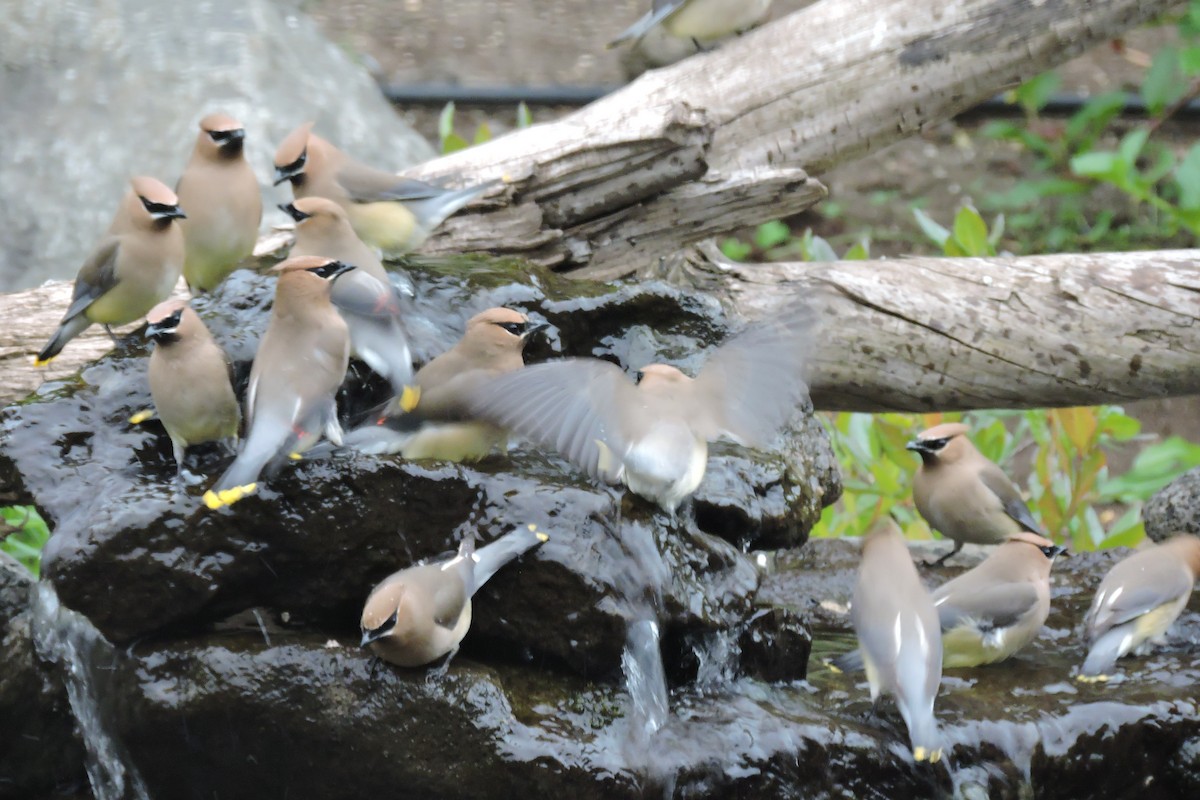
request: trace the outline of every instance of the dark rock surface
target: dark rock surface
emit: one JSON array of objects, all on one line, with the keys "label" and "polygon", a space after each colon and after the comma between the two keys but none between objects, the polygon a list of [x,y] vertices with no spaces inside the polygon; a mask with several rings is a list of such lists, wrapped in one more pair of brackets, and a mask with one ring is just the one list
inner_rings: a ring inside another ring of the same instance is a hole
[{"label": "dark rock surface", "polygon": [[31,629],[29,598],[33,578],[24,567],[0,551],[0,798],[70,797],[87,784],[84,768],[84,750],[76,732],[65,689],[43,669],[35,654]]},{"label": "dark rock surface", "polygon": [[1200,535],[1200,466],[1182,475],[1154,495],[1145,505],[1142,512],[1147,536],[1155,541],[1163,541],[1180,532]]},{"label": "dark rock surface", "polygon": [[[399,567],[453,550],[469,530],[487,542],[517,524],[536,523],[552,535],[551,541],[488,584],[476,605],[473,634],[514,651],[547,656],[589,675],[615,672],[623,643],[624,611],[613,595],[627,561],[610,530],[615,508],[610,491],[596,487],[554,458],[523,447],[470,466],[346,454],[305,460],[268,481],[259,494],[214,514],[199,503],[204,485],[181,490],[173,484],[168,442],[155,425],[133,430],[124,420],[148,402],[143,353],[135,348],[96,362],[74,382],[46,386],[34,399],[0,416],[0,478],[43,511],[56,532],[45,553],[45,571],[66,606],[84,613],[114,642],[197,629],[254,606],[292,624],[337,634],[355,630],[362,602],[374,583]],[[631,495],[623,502],[623,521],[648,525],[673,577],[663,596],[669,638],[720,631],[749,616],[759,574],[731,542],[802,542],[821,509],[841,488],[824,433],[809,415],[799,415],[779,456],[723,447],[716,453],[695,505],[699,526],[712,534],[689,535],[650,505]],[[587,285],[510,265],[473,262],[416,269],[419,352],[436,354],[457,336],[467,318],[488,305],[514,305],[550,321],[556,328],[528,354],[531,361],[559,353],[603,355],[636,367],[660,357],[694,370],[706,345],[724,338],[725,325],[715,302],[660,284],[610,287]],[[197,306],[234,359],[247,362],[265,325],[271,280],[240,272]],[[351,383],[343,402],[349,419],[381,399],[378,384]],[[197,466],[212,477],[221,470],[221,455],[201,452]]]},{"label": "dark rock surface", "polygon": [[0,245],[0,291],[33,286],[49,278],[72,278],[112,217],[132,175],[150,174],[173,186],[188,159],[202,115],[219,109],[238,118],[247,128],[247,154],[266,192],[265,219],[284,218],[274,206],[291,198],[285,187],[272,188],[270,182],[274,149],[289,131],[306,120],[317,120],[317,132],[374,166],[396,170],[433,157],[435,151],[396,115],[366,71],[320,33],[312,22],[290,4],[264,0],[215,0],[185,4],[112,0],[103,4],[78,0],[0,0],[0,94],[6,106],[0,124],[6,157],[0,161],[0,207],[5,209],[6,235]]}]

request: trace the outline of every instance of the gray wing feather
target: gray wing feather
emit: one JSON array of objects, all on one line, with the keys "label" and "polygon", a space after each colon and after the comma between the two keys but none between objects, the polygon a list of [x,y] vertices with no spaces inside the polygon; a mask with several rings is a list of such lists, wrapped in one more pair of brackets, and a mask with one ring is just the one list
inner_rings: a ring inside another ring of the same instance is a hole
[{"label": "gray wing feather", "polygon": [[600,441],[619,458],[626,451],[633,432],[624,430],[614,409],[623,404],[637,402],[633,384],[621,370],[613,364],[596,359],[569,359],[528,367],[505,374],[483,384],[471,397],[470,406],[473,413],[545,447],[552,448],[593,477],[614,480],[613,474],[602,474]]},{"label": "gray wing feather", "polygon": [[632,39],[639,39],[655,26],[664,20],[684,5],[689,0],[654,0],[651,11],[642,17],[614,39],[607,44],[610,48]]},{"label": "gray wing feather", "polygon": [[805,373],[812,347],[815,316],[807,305],[794,305],[774,318],[755,323],[716,350],[697,377],[694,390],[699,398],[713,399],[717,402],[699,404],[704,409],[712,409],[699,418],[695,427],[710,440],[723,433],[745,443],[760,446],[767,444],[798,406],[807,400]]},{"label": "gray wing feather", "polygon": [[116,282],[116,263],[120,247],[120,237],[110,237],[105,240],[91,253],[79,272],[74,287],[72,301],[63,318],[68,319],[80,314],[93,302],[113,287]]},{"label": "gray wing feather", "polygon": [[[998,584],[972,592],[952,591],[947,594],[940,590],[934,592],[933,598],[939,617],[941,629],[946,631],[969,619],[984,631],[1011,626],[1033,610],[1038,604],[1038,596],[1035,588],[1027,582]],[[942,597],[948,598],[939,603]]]},{"label": "gray wing feather", "polygon": [[1020,524],[1027,531],[1045,536],[1042,530],[1034,518],[1014,484],[997,466],[988,462],[980,472],[980,479],[987,488],[1000,499],[1005,513]]},{"label": "gray wing feather", "polygon": [[[1093,605],[1088,614],[1087,624],[1090,637],[1095,638],[1105,631],[1128,622],[1180,597],[1192,590],[1192,583],[1188,571],[1181,563],[1161,560],[1145,565],[1127,560],[1117,565],[1102,582]],[[1128,580],[1128,573],[1141,574],[1136,583]],[[1125,586],[1124,591],[1114,592],[1119,586]],[[1096,604],[1102,597],[1103,604]]]}]

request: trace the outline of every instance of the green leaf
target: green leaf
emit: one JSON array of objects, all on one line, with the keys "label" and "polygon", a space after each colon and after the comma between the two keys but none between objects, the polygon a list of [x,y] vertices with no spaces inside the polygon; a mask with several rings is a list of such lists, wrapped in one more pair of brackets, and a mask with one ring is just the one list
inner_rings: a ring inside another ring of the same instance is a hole
[{"label": "green leaf", "polygon": [[1034,115],[1042,109],[1061,86],[1061,78],[1057,72],[1051,71],[1042,74],[1028,81],[1017,88],[1014,93],[1016,100],[1027,114]]},{"label": "green leaf", "polygon": [[516,128],[521,129],[530,127],[533,123],[533,116],[527,104],[523,100],[517,105],[516,122]]},{"label": "green leaf", "polygon": [[950,238],[950,231],[936,222],[922,210],[918,208],[914,208],[913,213],[919,226],[924,234],[937,245],[944,248],[947,242]]},{"label": "green leaf", "polygon": [[1141,96],[1152,116],[1158,116],[1170,105],[1183,96],[1186,86],[1180,73],[1180,60],[1178,51],[1173,46],[1164,46],[1157,51],[1149,68],[1145,74],[1141,88]]},{"label": "green leaf", "polygon": [[1149,129],[1145,127],[1138,127],[1128,132],[1122,139],[1118,148],[1118,156],[1125,167],[1130,171],[1136,168],[1136,162],[1145,146],[1149,136]]},{"label": "green leaf", "polygon": [[1179,69],[1186,75],[1190,77],[1200,74],[1200,46],[1194,45],[1180,48],[1179,55]]},{"label": "green leaf", "polygon": [[1112,179],[1118,173],[1119,165],[1118,157],[1113,152],[1093,151],[1073,157],[1070,161],[1070,168],[1073,174],[1096,179]]},{"label": "green leaf", "polygon": [[1085,103],[1082,109],[1071,117],[1065,130],[1065,137],[1071,149],[1077,152],[1087,150],[1106,129],[1110,121],[1124,108],[1126,97],[1124,92],[1117,91],[1094,96]]},{"label": "green leaf", "polygon": [[34,577],[38,577],[40,569],[41,552],[50,535],[49,527],[32,506],[0,507],[0,516],[6,525],[17,527],[0,541],[0,549],[16,559],[31,572]]},{"label": "green leaf", "polygon": [[995,250],[1004,234],[1006,221],[1004,213],[998,213],[993,222],[992,229],[987,238],[988,243],[991,251],[994,255]]},{"label": "green leaf", "polygon": [[469,148],[469,143],[456,133],[451,133],[442,139],[442,153],[445,155]]},{"label": "green leaf", "polygon": [[866,260],[870,258],[869,249],[869,243],[864,239],[856,243],[843,254],[842,260]]},{"label": "green leaf", "polygon": [[792,235],[790,228],[783,221],[775,220],[760,224],[755,230],[754,239],[755,245],[761,249],[766,250],[784,243],[791,239]]},{"label": "green leaf", "polygon": [[986,224],[978,212],[970,206],[963,206],[956,215],[954,223],[954,240],[967,256],[987,256],[993,253],[988,243],[988,233]]},{"label": "green leaf", "polygon": [[753,246],[734,237],[728,237],[723,240],[720,245],[720,249],[725,256],[734,261],[743,262],[753,253]]},{"label": "green leaf", "polygon": [[838,260],[837,254],[825,239],[813,234],[811,229],[807,229],[800,243],[801,254],[804,261],[811,262],[832,262]]},{"label": "green leaf", "polygon": [[1200,142],[1192,146],[1176,169],[1173,178],[1179,189],[1179,206],[1187,211],[1200,210]]},{"label": "green leaf", "polygon": [[489,124],[485,121],[477,128],[473,141],[476,145],[485,143],[491,140],[492,136]]},{"label": "green leaf", "polygon": [[[443,142],[454,133],[454,127],[455,105],[453,101],[449,101],[444,107],[439,116],[438,127],[439,140]],[[442,152],[446,152],[444,148]]]}]

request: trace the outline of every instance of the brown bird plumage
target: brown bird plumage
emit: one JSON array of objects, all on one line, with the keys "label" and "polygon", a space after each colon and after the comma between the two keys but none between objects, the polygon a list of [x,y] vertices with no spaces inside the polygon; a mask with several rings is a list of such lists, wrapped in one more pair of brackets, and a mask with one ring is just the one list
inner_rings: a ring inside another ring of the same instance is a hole
[{"label": "brown bird plumage", "polygon": [[70,340],[94,323],[102,324],[112,337],[111,326],[128,324],[143,316],[172,293],[182,271],[184,258],[183,235],[175,221],[185,217],[175,193],[154,178],[140,176],[130,179],[131,189],[124,197],[107,233],[94,248],[77,275],[71,302],[58,329],[35,359],[35,367],[49,363]]},{"label": "brown bird plumage", "polygon": [[262,204],[259,183],[244,155],[244,129],[240,122],[224,113],[211,113],[199,122],[200,130],[192,154],[176,187],[182,205],[189,215],[181,224],[186,248],[184,275],[193,294],[212,290],[253,252],[261,222]]},{"label": "brown bird plumage", "polygon": [[155,408],[172,442],[174,455],[180,474],[184,474],[184,457],[186,448],[192,445],[212,441],[224,441],[231,447],[236,445],[241,414],[230,380],[230,369],[225,354],[197,314],[183,300],[171,299],[157,305],[147,316],[146,337],[154,341],[156,346],[149,360],[148,375]]},{"label": "brown bird plumage", "polygon": [[1044,535],[1012,481],[993,463],[980,453],[966,436],[969,429],[963,423],[946,423],[926,430],[906,446],[918,453],[922,460],[914,481],[914,499],[918,510],[931,527],[956,542],[953,550],[940,559],[939,564],[957,553],[965,543],[998,544],[1023,531]]},{"label": "brown bird plumage", "polygon": [[1079,678],[1086,681],[1106,680],[1119,658],[1160,641],[1185,607],[1200,573],[1200,536],[1179,534],[1164,542],[1139,550],[1116,564],[1101,582],[1085,621],[1089,650]]},{"label": "brown bird plumage", "polygon": [[331,283],[355,268],[337,261],[318,257],[293,257],[274,268],[279,276],[271,318],[253,363],[245,400],[246,434],[236,460],[205,495],[205,504],[214,509],[230,504],[255,491],[262,469],[278,467],[290,454],[302,452],[319,439],[323,432],[334,443],[341,444],[341,431],[336,415],[336,393],[345,375],[349,357],[349,335],[346,325],[330,301]]}]

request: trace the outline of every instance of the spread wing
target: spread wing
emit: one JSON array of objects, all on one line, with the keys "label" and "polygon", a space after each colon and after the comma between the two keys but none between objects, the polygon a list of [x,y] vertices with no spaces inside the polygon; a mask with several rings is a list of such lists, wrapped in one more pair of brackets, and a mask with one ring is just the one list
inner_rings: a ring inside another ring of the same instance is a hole
[{"label": "spread wing", "polygon": [[744,443],[761,446],[767,444],[798,406],[808,399],[804,372],[811,353],[815,323],[812,311],[806,305],[793,305],[774,318],[755,323],[716,350],[698,375],[694,385],[700,417],[693,427],[710,440],[724,434]]},{"label": "spread wing", "polygon": [[471,397],[470,406],[473,413],[545,447],[553,449],[593,477],[614,481],[617,465],[609,462],[604,452],[605,447],[620,460],[638,434],[632,414],[620,414],[618,408],[630,409],[640,402],[634,385],[619,367],[598,359],[568,359],[522,368],[483,383]]},{"label": "spread wing", "polygon": [[64,319],[72,318],[80,314],[93,302],[111,289],[116,282],[116,263],[120,248],[120,237],[110,236],[103,240],[92,252],[78,273],[74,287],[72,301],[65,314]]},{"label": "spread wing", "polygon": [[1038,606],[1038,596],[1034,587],[1027,582],[994,584],[983,589],[959,590],[951,585],[952,581],[933,593],[933,599],[943,632],[969,621],[983,631],[1010,627]]},{"label": "spread wing", "polygon": [[401,311],[398,291],[389,283],[381,281],[364,270],[356,268],[336,277],[331,286],[331,302],[339,309],[356,315],[380,319],[397,318]]},{"label": "spread wing", "polygon": [[1045,535],[1037,522],[1033,517],[1018,490],[1009,478],[995,465],[989,462],[981,469],[979,476],[984,485],[1000,499],[1005,513],[1015,520],[1026,530],[1039,535]]},{"label": "spread wing", "polygon": [[1087,625],[1090,637],[1095,638],[1112,628],[1121,625],[1190,593],[1192,586],[1191,575],[1181,562],[1162,558],[1139,559],[1136,555],[1118,564],[1102,582],[1088,614]]}]

